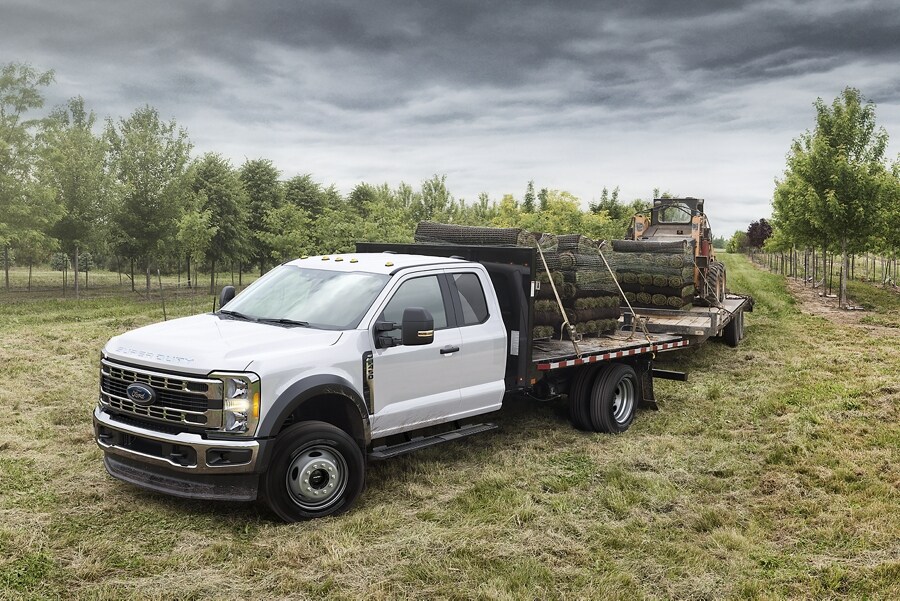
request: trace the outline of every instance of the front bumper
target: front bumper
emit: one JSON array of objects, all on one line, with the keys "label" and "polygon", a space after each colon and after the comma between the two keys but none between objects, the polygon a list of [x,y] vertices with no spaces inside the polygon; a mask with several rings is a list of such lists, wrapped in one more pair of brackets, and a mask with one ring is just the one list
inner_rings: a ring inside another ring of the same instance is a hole
[{"label": "front bumper", "polygon": [[269,440],[210,440],[197,433],[166,433],[116,421],[112,415],[98,406],[93,415],[95,438],[99,447],[104,451],[107,471],[116,478],[155,491],[188,498],[224,500],[254,500],[257,495],[259,473],[265,469],[264,455]]}]

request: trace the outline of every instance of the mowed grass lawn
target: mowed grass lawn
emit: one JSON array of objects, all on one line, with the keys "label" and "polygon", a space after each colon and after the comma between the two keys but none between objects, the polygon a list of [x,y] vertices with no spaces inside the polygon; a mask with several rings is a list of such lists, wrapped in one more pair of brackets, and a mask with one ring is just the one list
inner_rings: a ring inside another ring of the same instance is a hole
[{"label": "mowed grass lawn", "polygon": [[[367,489],[357,506],[345,516],[289,525],[279,523],[254,505],[190,502],[145,492],[107,477],[92,437],[90,415],[97,395],[99,350],[111,335],[161,319],[160,306],[120,299],[0,301],[0,598],[168,599],[211,598],[423,598],[573,599],[698,598],[900,598],[900,353],[897,327],[843,326],[799,313],[779,276],[757,270],[741,257],[728,257],[730,289],[755,295],[756,310],[746,318],[747,338],[737,350],[713,340],[697,348],[661,356],[660,367],[689,371],[689,382],[656,381],[661,411],[641,411],[630,431],[620,436],[581,433],[570,428],[562,404],[513,400],[498,414],[499,432],[370,465]],[[898,323],[896,309],[887,308],[877,323]]]}]

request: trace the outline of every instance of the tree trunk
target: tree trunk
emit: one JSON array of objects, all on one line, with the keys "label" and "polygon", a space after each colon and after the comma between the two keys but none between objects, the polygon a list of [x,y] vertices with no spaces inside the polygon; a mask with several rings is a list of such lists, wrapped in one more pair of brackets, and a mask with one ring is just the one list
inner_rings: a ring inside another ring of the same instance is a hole
[{"label": "tree trunk", "polygon": [[242,261],[239,261],[238,266],[238,287],[242,286],[242,277],[243,265]]},{"label": "tree trunk", "polygon": [[849,274],[849,264],[850,258],[847,252],[847,243],[846,239],[842,239],[841,243],[842,259],[842,263],[840,276],[839,305],[841,309],[847,309],[847,281]]},{"label": "tree trunk", "polygon": [[75,249],[74,260],[74,287],[75,297],[77,301],[79,298],[79,280],[78,276],[79,268],[79,249],[76,245]]},{"label": "tree trunk", "polygon": [[134,264],[135,262],[133,256],[130,260],[130,266],[131,286],[132,292],[136,292],[135,285],[135,279]]},{"label": "tree trunk", "polygon": [[189,253],[186,258],[187,283],[188,290],[192,288],[191,271],[191,257]]},{"label": "tree trunk", "polygon": [[147,259],[146,274],[146,294],[149,299],[151,288],[151,259],[149,258]]},{"label": "tree trunk", "polygon": [[210,286],[209,292],[210,296],[215,294],[215,272],[216,274],[215,264],[216,264],[214,259],[212,259],[211,262]]}]

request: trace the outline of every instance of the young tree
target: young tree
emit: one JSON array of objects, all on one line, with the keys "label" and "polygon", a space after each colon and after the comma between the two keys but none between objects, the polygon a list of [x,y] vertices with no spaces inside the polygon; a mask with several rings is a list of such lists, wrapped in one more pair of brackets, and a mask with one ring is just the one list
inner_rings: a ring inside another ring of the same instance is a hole
[{"label": "young tree", "polygon": [[[816,125],[812,132],[808,131],[795,141],[788,156],[785,177],[776,190],[776,211],[785,224],[794,226],[806,219],[825,248],[834,240],[842,256],[840,291],[840,307],[847,307],[846,284],[849,268],[849,253],[862,251],[872,242],[872,218],[881,213],[881,207],[886,197],[884,157],[888,139],[885,129],[875,127],[875,105],[864,99],[858,90],[849,87],[829,106],[820,98],[815,101]],[[804,227],[799,226],[803,236],[807,235]],[[794,232],[787,229],[786,234],[790,237]]]},{"label": "young tree", "polygon": [[108,159],[111,171],[117,183],[120,202],[112,214],[115,246],[118,252],[134,260],[144,260],[146,265],[146,289],[150,291],[150,268],[152,258],[161,251],[165,243],[174,239],[187,194],[186,172],[192,146],[184,129],[177,126],[174,120],[167,122],[161,120],[156,109],[146,106],[136,110],[128,119],[120,119],[118,124],[108,119],[105,136],[108,143]]},{"label": "young tree", "polygon": [[294,205],[304,210],[308,216],[314,219],[318,217],[322,212],[326,204],[326,195],[323,191],[321,185],[313,180],[311,174],[303,174],[305,175],[296,176],[287,181],[284,185],[284,201]]},{"label": "young tree", "polygon": [[[204,261],[210,247],[210,243],[218,228],[212,224],[212,213],[208,210],[202,210],[198,208],[204,204],[205,198],[200,195],[194,205],[183,213],[178,222],[176,240],[187,258],[188,288],[192,287],[191,276],[191,264]],[[194,282],[198,279],[195,273]]]},{"label": "young tree", "polygon": [[248,197],[248,220],[252,239],[251,259],[257,261],[261,276],[271,260],[273,248],[265,242],[266,224],[264,217],[270,210],[283,206],[284,190],[278,179],[280,174],[271,161],[267,159],[247,160],[240,168],[240,178]]},{"label": "young tree", "polygon": [[210,212],[210,222],[216,229],[211,239],[207,254],[211,265],[210,294],[215,293],[216,262],[231,261],[242,261],[250,254],[251,244],[249,228],[247,224],[248,206],[248,199],[240,178],[229,162],[217,153],[206,153],[191,169],[191,191],[202,199],[201,210]]},{"label": "young tree", "polygon": [[766,241],[773,233],[772,227],[764,217],[759,220],[751,222],[746,233],[748,243],[751,248],[759,249],[763,247]]},{"label": "young tree", "polygon": [[36,152],[32,130],[37,126],[38,121],[27,118],[29,111],[43,107],[44,100],[40,89],[52,83],[54,76],[52,71],[40,73],[27,64],[9,63],[0,67],[0,244],[5,276],[5,286],[9,289],[9,250],[22,242],[31,247],[37,238],[46,237],[47,231],[58,216],[58,208],[54,206],[53,199],[35,180],[33,168],[35,163]]},{"label": "young tree", "polygon": [[[56,108],[44,122],[39,139],[41,146],[41,158],[38,171],[40,180],[54,195],[63,212],[62,216],[50,230],[51,235],[58,240],[63,251],[72,256],[72,264],[76,265],[76,253],[90,245],[99,238],[99,228],[109,208],[108,199],[111,187],[105,168],[106,147],[102,140],[94,134],[93,130],[96,120],[95,113],[86,111],[82,97],[70,99],[66,106]],[[74,272],[76,295],[78,290],[78,269]]]},{"label": "young tree", "polygon": [[260,230],[260,235],[266,247],[270,249],[270,258],[279,263],[294,259],[300,256],[311,253],[313,240],[310,234],[311,222],[306,211],[298,206],[289,203],[280,207],[276,207],[267,212],[264,218],[264,228]]},{"label": "young tree", "polygon": [[536,209],[536,195],[534,189],[534,184],[533,180],[530,180],[527,185],[526,191],[523,200],[522,210],[526,213],[533,213]]}]

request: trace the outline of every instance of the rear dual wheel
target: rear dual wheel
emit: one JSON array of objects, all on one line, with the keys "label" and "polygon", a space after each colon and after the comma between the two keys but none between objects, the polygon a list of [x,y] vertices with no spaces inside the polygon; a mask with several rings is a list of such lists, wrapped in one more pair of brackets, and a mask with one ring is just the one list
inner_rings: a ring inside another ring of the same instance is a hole
[{"label": "rear dual wheel", "polygon": [[725,327],[723,333],[723,338],[726,344],[731,347],[738,347],[740,340],[744,338],[744,332],[743,311],[739,311],[733,315],[731,320]]},{"label": "rear dual wheel", "polygon": [[623,364],[611,364],[600,368],[594,367],[583,367],[573,380],[569,395],[570,413],[573,424],[579,429],[598,432],[619,433],[626,431],[632,423],[640,397],[640,386],[636,373],[631,366]]}]

